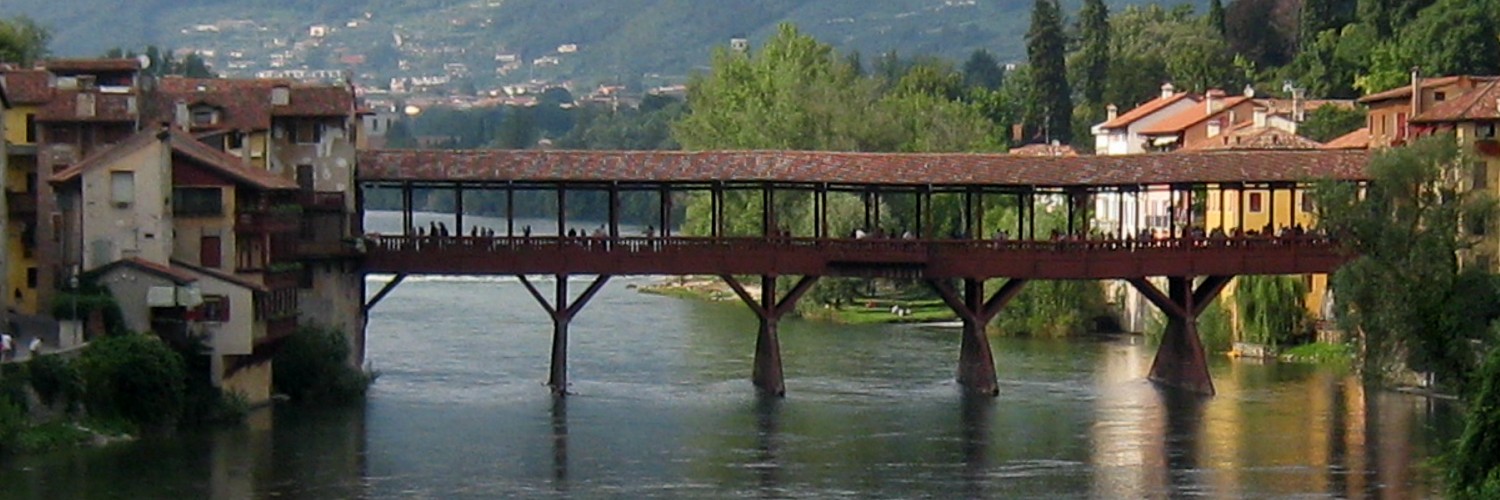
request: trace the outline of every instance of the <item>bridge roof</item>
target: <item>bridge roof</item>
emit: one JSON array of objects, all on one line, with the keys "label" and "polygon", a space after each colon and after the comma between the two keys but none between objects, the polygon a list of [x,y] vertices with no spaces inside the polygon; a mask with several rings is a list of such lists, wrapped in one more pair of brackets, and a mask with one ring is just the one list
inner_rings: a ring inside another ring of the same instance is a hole
[{"label": "bridge roof", "polygon": [[802,184],[1074,187],[1179,184],[1298,182],[1320,179],[1367,180],[1365,169],[1370,153],[1344,150],[1186,152],[1114,156],[1030,157],[996,154],[944,153],[862,153],[787,151],[714,151],[692,152],[658,151],[412,150],[368,150],[358,153],[360,182],[476,183],[703,183],[717,181],[741,183],[777,182]]}]

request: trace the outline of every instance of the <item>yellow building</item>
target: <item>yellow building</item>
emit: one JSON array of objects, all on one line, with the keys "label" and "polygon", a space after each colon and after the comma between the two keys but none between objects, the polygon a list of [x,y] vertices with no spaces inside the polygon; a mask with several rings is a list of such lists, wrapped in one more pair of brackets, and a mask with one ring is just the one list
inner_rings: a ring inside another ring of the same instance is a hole
[{"label": "yellow building", "polygon": [[[1481,190],[1500,198],[1500,129],[1500,88],[1500,79],[1478,84],[1471,90],[1436,104],[1417,115],[1410,121],[1415,136],[1453,132],[1463,149],[1475,158],[1474,170],[1468,178],[1458,180],[1468,189]],[[1482,237],[1480,243],[1464,260],[1491,270],[1496,269],[1496,256],[1500,254],[1500,243],[1493,235],[1495,224],[1468,224],[1471,234]]]},{"label": "yellow building", "polygon": [[[1315,227],[1314,197],[1309,185],[1288,184],[1284,185],[1242,186],[1212,186],[1207,190],[1205,226],[1207,232],[1221,230],[1227,235],[1242,235],[1246,237],[1264,236],[1269,231],[1273,236],[1289,228],[1299,227],[1305,230]],[[1322,273],[1302,276],[1309,293],[1305,300],[1307,310],[1317,319],[1322,319],[1327,290],[1328,276]],[[1234,288],[1231,284],[1222,295],[1227,303],[1232,304]]]},{"label": "yellow building", "polygon": [[48,72],[40,70],[3,70],[2,74],[12,108],[4,116],[4,140],[8,144],[5,156],[4,183],[6,202],[6,220],[4,249],[5,261],[5,303],[23,314],[36,314],[45,312],[39,303],[37,290],[40,270],[36,257],[37,196],[36,189],[38,180],[36,176],[38,132],[36,119],[41,107],[51,99]]}]

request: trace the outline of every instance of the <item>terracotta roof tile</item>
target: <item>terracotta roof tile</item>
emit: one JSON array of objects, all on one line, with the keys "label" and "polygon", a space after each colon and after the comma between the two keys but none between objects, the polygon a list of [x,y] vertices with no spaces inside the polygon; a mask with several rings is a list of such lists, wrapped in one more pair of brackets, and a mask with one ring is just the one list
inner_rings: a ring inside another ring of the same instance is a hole
[{"label": "terracotta roof tile", "polygon": [[1193,107],[1184,110],[1141,131],[1141,135],[1160,135],[1181,133],[1181,132],[1213,117],[1225,114],[1237,106],[1249,100],[1249,98],[1240,96],[1222,98],[1223,102],[1222,107],[1212,113],[1207,113],[1205,108]]},{"label": "terracotta roof tile", "polygon": [[83,159],[79,162],[51,176],[48,181],[55,183],[63,183],[72,181],[78,178],[80,174],[99,165],[109,164],[115,160],[151,144],[155,141],[164,140],[168,137],[164,131],[158,130],[146,130],[137,133],[114,145],[103,149]]},{"label": "terracotta roof tile", "polygon": [[1494,80],[1477,87],[1459,96],[1436,105],[1409,121],[1414,123],[1454,122],[1480,120],[1500,120],[1500,80]]},{"label": "terracotta roof tile", "polygon": [[244,165],[241,159],[205,145],[181,130],[162,130],[158,129],[139,132],[119,144],[105,149],[52,176],[49,181],[55,183],[64,183],[73,181],[86,171],[111,162],[158,140],[168,140],[174,154],[180,154],[200,164],[239,182],[265,189],[286,190],[297,189],[297,185],[292,181],[255,167]]},{"label": "terracotta roof tile", "polygon": [[92,274],[100,274],[118,267],[129,267],[165,278],[179,285],[186,285],[197,281],[198,277],[184,270],[136,257],[130,257],[113,262],[90,272]]},{"label": "terracotta roof tile", "polygon": [[[1485,82],[1494,80],[1500,77],[1490,76],[1458,75],[1454,76],[1434,77],[1425,78],[1421,80],[1423,87],[1444,86],[1465,81],[1474,82]],[[1411,94],[1411,87],[1409,83],[1392,89],[1361,97],[1357,101],[1361,103],[1370,103],[1399,98],[1409,98]]]},{"label": "terracotta roof tile", "polygon": [[198,141],[188,134],[176,129],[169,131],[174,154],[182,154],[195,160],[199,163],[242,183],[253,185],[262,189],[281,190],[297,189],[298,185],[290,180],[275,175],[268,171],[244,164],[242,159],[211,147]]},{"label": "terracotta roof tile", "polygon": [[53,92],[50,83],[51,75],[45,71],[39,70],[7,70],[0,74],[0,78],[4,79],[9,98],[13,105],[41,104],[50,101]]},{"label": "terracotta roof tile", "polygon": [[1262,150],[1313,150],[1321,148],[1325,145],[1279,128],[1266,126],[1262,127],[1238,127],[1229,132],[1195,142],[1184,147],[1182,151]]},{"label": "terracotta roof tile", "polygon": [[1325,143],[1322,149],[1336,149],[1341,150],[1360,149],[1358,150],[1369,149],[1370,132],[1369,128],[1361,128],[1343,136],[1336,138]]},{"label": "terracotta roof tile", "polygon": [[1185,92],[1175,94],[1167,98],[1156,98],[1133,109],[1122,115],[1118,115],[1115,119],[1107,121],[1098,127],[1102,129],[1111,129],[1124,128],[1137,121],[1185,99],[1195,102],[1200,101],[1197,97]]},{"label": "terracotta roof tile", "polygon": [[176,77],[167,77],[159,79],[155,90],[149,94],[149,109],[146,122],[153,123],[172,122],[175,116],[177,102],[182,101],[190,107],[200,105],[213,106],[221,111],[218,123],[210,125],[194,125],[193,129],[215,129],[249,131],[270,129],[270,89],[278,84],[289,85],[287,81],[266,79],[200,79]]},{"label": "terracotta roof tile", "polygon": [[1052,157],[1075,156],[1079,155],[1078,151],[1071,146],[1065,145],[1039,144],[1032,144],[1009,150],[1008,154],[1015,156],[1035,156]]},{"label": "terracotta roof tile", "polygon": [[360,181],[468,182],[595,182],[656,183],[757,182],[819,183],[918,186],[952,186],[967,185],[1063,187],[1074,186],[1131,186],[1143,184],[1300,181],[1315,178],[1364,180],[1368,153],[1361,151],[1241,151],[1064,157],[1029,157],[1000,154],[939,153],[907,154],[781,151],[734,151],[678,152],[658,151],[368,150],[357,153]]},{"label": "terracotta roof tile", "polygon": [[134,58],[81,58],[79,59],[56,59],[41,61],[40,66],[53,73],[88,72],[114,72],[137,71],[141,69],[140,61]]},{"label": "terracotta roof tile", "polygon": [[173,266],[181,268],[188,273],[195,274],[195,277],[206,277],[216,279],[257,292],[270,292],[269,288],[261,284],[239,276],[219,270],[196,266],[186,262],[174,259],[171,262]]},{"label": "terracotta roof tile", "polygon": [[[70,90],[55,90],[53,97],[37,112],[37,120],[44,122],[134,122],[137,116],[137,96],[130,93],[117,93]],[[91,98],[94,104],[92,112],[79,112],[83,102]]]},{"label": "terracotta roof tile", "polygon": [[335,85],[300,85],[291,87],[289,104],[285,106],[271,106],[273,116],[318,117],[333,117],[354,116],[356,109],[353,91],[347,87]]}]

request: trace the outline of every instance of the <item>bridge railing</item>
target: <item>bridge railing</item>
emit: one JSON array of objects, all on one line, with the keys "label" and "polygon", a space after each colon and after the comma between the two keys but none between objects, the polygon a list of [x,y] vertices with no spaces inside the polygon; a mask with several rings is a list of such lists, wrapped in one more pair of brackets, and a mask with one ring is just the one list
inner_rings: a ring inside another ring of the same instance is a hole
[{"label": "bridge railing", "polygon": [[1049,252],[1129,252],[1142,250],[1163,251],[1184,251],[1230,249],[1259,249],[1283,247],[1328,248],[1337,246],[1338,242],[1328,236],[1309,234],[1302,235],[1150,239],[1048,240],[884,239],[773,237],[558,237],[554,236],[504,237],[372,235],[366,239],[372,252],[398,253],[426,252],[472,254],[483,253],[553,252],[557,251],[638,254],[665,254],[708,250],[731,251],[766,251],[811,250],[834,253],[922,253],[937,251]]}]

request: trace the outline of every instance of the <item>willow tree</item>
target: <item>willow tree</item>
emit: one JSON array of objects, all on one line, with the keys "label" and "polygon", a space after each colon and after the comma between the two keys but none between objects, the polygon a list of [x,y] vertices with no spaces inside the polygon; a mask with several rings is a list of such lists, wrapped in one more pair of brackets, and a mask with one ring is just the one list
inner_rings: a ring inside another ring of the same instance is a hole
[{"label": "willow tree", "polygon": [[1372,181],[1362,189],[1346,183],[1326,183],[1317,189],[1320,224],[1346,243],[1356,257],[1332,276],[1335,310],[1340,326],[1358,342],[1364,376],[1386,382],[1403,367],[1436,375],[1439,384],[1464,389],[1477,360],[1474,341],[1487,337],[1490,322],[1500,314],[1499,301],[1491,274],[1483,265],[1465,264],[1459,257],[1473,255],[1495,212],[1495,201],[1481,190],[1465,189],[1466,180],[1472,178],[1474,162],[1462,155],[1451,135],[1424,138],[1407,147],[1385,150],[1373,158],[1368,168]]}]

